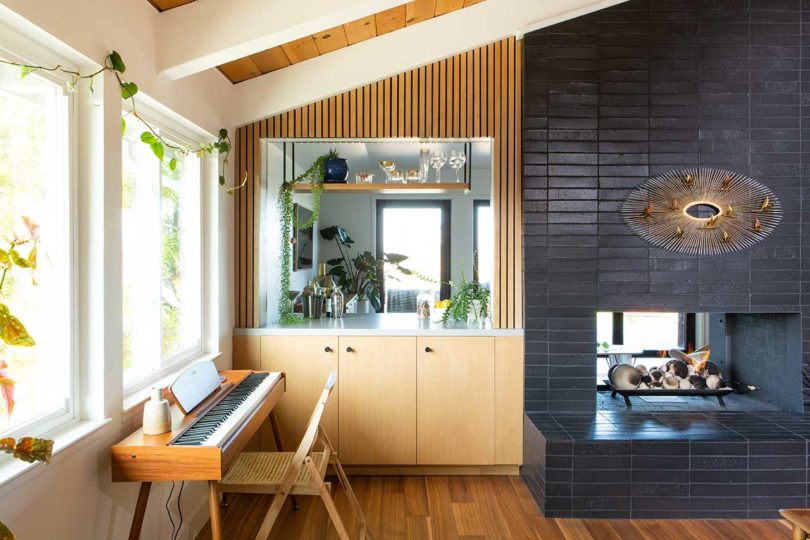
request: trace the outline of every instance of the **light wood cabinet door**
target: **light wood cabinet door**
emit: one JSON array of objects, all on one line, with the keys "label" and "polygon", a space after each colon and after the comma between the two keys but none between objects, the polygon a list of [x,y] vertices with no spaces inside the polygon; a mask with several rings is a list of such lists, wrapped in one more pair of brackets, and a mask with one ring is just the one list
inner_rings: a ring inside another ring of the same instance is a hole
[{"label": "light wood cabinet door", "polygon": [[421,465],[494,465],[494,337],[420,337],[417,341],[417,444],[417,463]]},{"label": "light wood cabinet door", "polygon": [[523,464],[524,367],[524,336],[500,336],[495,338],[495,463],[499,465],[508,464]]},{"label": "light wood cabinet door", "polygon": [[[334,336],[261,336],[261,369],[269,371],[283,371],[286,375],[286,392],[275,409],[275,414],[279,424],[283,446],[286,451],[294,451],[299,445],[308,422],[331,371],[338,368],[338,338]],[[337,386],[330,395],[322,420],[322,424],[333,445],[339,445],[338,418],[339,389],[342,382],[338,379]],[[261,442],[262,450],[269,450],[273,448],[272,432],[266,424],[262,429]]]},{"label": "light wood cabinet door", "polygon": [[339,341],[339,401],[340,458],[343,464],[373,465],[407,465],[416,464],[416,337],[341,337]]}]

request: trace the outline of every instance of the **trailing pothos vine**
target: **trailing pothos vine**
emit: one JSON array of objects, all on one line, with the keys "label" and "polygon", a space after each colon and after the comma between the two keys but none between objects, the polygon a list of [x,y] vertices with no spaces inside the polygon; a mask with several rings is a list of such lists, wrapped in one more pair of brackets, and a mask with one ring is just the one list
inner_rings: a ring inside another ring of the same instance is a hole
[{"label": "trailing pothos vine", "polygon": [[[137,119],[146,126],[147,130],[141,133],[140,138],[143,143],[148,145],[156,157],[173,172],[177,166],[176,153],[184,155],[193,153],[201,157],[206,153],[212,154],[216,151],[222,160],[219,176],[219,184],[231,195],[247,183],[247,174],[240,185],[226,186],[225,173],[232,144],[227,128],[219,129],[216,142],[198,143],[194,146],[180,146],[165,139],[156,128],[137,111],[135,97],[140,90],[135,82],[123,80],[122,76],[126,70],[126,65],[118,52],[112,51],[104,59],[103,66],[94,72],[86,74],[57,65],[50,67],[23,63],[0,59],[0,64],[18,67],[21,79],[35,72],[57,72],[71,77],[66,87],[69,92],[76,92],[80,81],[87,80],[92,94],[95,77],[105,72],[111,72],[115,77],[120,87],[122,99],[130,103],[130,110],[127,114]],[[122,117],[122,135],[126,128],[126,121]],[[172,150],[174,155],[168,156],[166,150]]]},{"label": "trailing pothos vine", "polygon": [[[278,197],[278,211],[281,222],[280,246],[281,268],[280,291],[278,313],[280,324],[288,324],[303,321],[294,315],[289,299],[293,241],[292,228],[305,229],[313,226],[319,217],[321,199],[327,156],[321,156],[303,173],[294,180],[281,182]],[[298,223],[294,214],[293,193],[295,184],[310,183],[312,191],[312,214],[306,222]]]}]

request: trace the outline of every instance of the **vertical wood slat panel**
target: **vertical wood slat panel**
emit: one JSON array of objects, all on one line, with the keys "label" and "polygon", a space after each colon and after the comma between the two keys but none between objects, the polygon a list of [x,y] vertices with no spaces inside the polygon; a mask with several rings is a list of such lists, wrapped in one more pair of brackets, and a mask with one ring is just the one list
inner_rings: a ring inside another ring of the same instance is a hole
[{"label": "vertical wood slat panel", "polygon": [[494,286],[497,305],[492,305],[495,326],[510,328],[522,326],[522,176],[521,172],[522,41],[510,38],[480,48],[330,97],[237,129],[234,138],[235,182],[248,173],[249,185],[235,196],[235,268],[234,281],[237,327],[258,326],[261,322],[258,270],[258,223],[260,194],[260,140],[265,137],[368,138],[395,137],[492,137],[494,157],[492,197],[496,228],[495,243],[496,260]]},{"label": "vertical wood slat panel", "polygon": [[513,308],[515,315],[516,326],[522,327],[524,303],[523,292],[523,277],[524,273],[523,260],[523,246],[522,241],[523,235],[522,216],[523,212],[522,197],[522,173],[523,169],[522,156],[522,126],[523,104],[523,69],[524,57],[523,40],[516,40],[515,63],[516,67],[515,84],[515,127],[514,131],[515,147],[515,157],[514,162],[516,169],[513,190],[515,201],[515,212],[514,216],[515,226],[515,294],[513,300]]}]

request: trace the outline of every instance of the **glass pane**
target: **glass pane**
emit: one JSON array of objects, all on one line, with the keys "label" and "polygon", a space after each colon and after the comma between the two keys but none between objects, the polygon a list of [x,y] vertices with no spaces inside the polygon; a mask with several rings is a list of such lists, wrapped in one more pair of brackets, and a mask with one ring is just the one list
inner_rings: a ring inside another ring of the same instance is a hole
[{"label": "glass pane", "polygon": [[605,343],[611,345],[613,341],[613,312],[597,312],[597,342],[600,346]]},{"label": "glass pane", "polygon": [[[70,395],[71,367],[69,250],[70,240],[68,177],[68,102],[61,87],[35,75],[19,79],[18,69],[0,65],[0,248],[8,252],[12,246],[21,257],[27,259],[32,249],[36,245],[36,269],[34,273],[15,265],[0,264],[0,301],[26,328],[36,345],[31,347],[11,346],[0,342],[0,361],[9,365],[1,376],[13,380],[13,409],[0,399],[0,432],[4,433],[45,415],[66,410]],[[23,216],[38,224],[39,228],[24,226]]]},{"label": "glass pane", "polygon": [[388,268],[385,281],[386,295],[386,312],[416,312],[416,296],[421,292],[428,291],[438,297],[441,275],[441,232],[442,212],[440,208],[421,207],[415,208],[388,207],[383,210],[383,252],[408,256],[402,266],[426,276],[430,281],[421,279],[413,275],[407,276]]},{"label": "glass pane", "polygon": [[[122,235],[123,239],[123,322],[124,338],[123,359],[125,384],[133,384],[171,361],[201,350],[201,294],[200,159],[195,155],[184,156],[167,149],[163,164],[140,139],[140,134],[149,128],[129,115],[123,145]],[[173,156],[176,160],[176,168],[172,171],[167,164]]]},{"label": "glass pane", "polygon": [[199,348],[201,331],[200,322],[200,297],[201,293],[200,274],[200,225],[199,194],[200,172],[199,159],[195,156],[177,156],[177,169],[172,171],[164,164],[162,171],[161,204],[162,222],[161,299],[161,353],[164,360],[184,351]]},{"label": "glass pane", "polygon": [[122,142],[123,183],[122,190],[123,319],[123,362],[125,382],[132,382],[145,376],[160,367],[159,340],[160,324],[158,303],[160,272],[160,208],[157,194],[160,182],[160,165],[150,148],[140,140],[140,133],[146,130],[146,126],[132,117],[127,117],[127,130]]},{"label": "glass pane", "polygon": [[624,312],[624,345],[628,348],[643,350],[666,350],[679,347],[679,313],[658,313]]},{"label": "glass pane", "polygon": [[493,277],[494,245],[494,228],[492,207],[488,205],[480,205],[476,207],[476,243],[477,251],[475,254],[475,259],[477,267],[477,276],[478,282],[490,289]]}]

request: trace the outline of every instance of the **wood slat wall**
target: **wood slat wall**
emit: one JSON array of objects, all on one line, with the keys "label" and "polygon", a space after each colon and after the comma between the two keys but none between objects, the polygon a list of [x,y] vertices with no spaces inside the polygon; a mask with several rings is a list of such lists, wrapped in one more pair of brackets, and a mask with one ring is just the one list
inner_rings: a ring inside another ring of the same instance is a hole
[{"label": "wood slat wall", "polygon": [[522,41],[508,38],[503,40],[348,91],[238,128],[235,137],[235,160],[237,177],[242,178],[246,172],[250,181],[235,197],[235,288],[236,327],[255,327],[261,324],[258,278],[258,217],[261,174],[259,139],[275,137],[352,138],[418,137],[422,138],[489,137],[494,138],[493,183],[492,199],[495,215],[495,273],[493,315],[495,327],[520,329],[523,324],[522,262],[521,137]]}]

